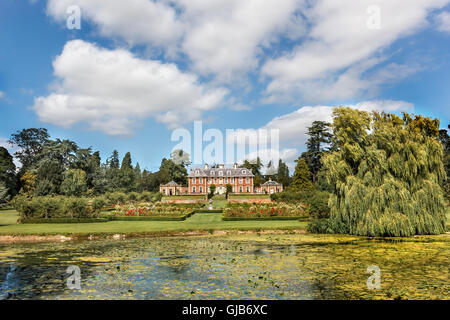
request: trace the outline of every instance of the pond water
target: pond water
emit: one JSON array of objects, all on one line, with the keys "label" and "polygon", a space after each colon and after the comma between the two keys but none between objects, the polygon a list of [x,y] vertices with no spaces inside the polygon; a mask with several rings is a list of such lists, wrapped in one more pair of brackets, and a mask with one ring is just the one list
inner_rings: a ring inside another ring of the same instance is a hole
[{"label": "pond water", "polygon": [[[260,235],[259,234],[205,237],[144,238],[123,240],[103,240],[57,243],[23,244],[0,245],[0,299],[449,299],[450,285],[449,265],[450,259],[450,235],[401,239],[371,239],[348,236],[316,235]],[[380,279],[381,289],[368,290],[367,280],[371,275],[367,273],[367,267],[377,265],[381,272]],[[71,275],[65,272],[69,266],[78,266],[81,271],[80,289],[68,289],[67,280]]]}]

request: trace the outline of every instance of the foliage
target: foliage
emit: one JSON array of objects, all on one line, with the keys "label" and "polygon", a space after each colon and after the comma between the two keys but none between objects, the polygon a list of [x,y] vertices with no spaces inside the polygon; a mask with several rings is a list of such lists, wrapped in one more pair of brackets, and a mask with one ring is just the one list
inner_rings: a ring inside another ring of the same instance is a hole
[{"label": "foliage", "polygon": [[214,196],[216,189],[216,185],[212,184],[211,184],[209,188],[208,200],[209,199],[210,199]]},{"label": "foliage", "polygon": [[13,157],[11,156],[6,148],[0,146],[0,183],[3,183],[5,188],[8,190],[8,195],[12,196],[16,193],[17,187],[16,179],[15,175],[16,167],[13,161]]},{"label": "foliage", "polygon": [[309,137],[306,143],[307,151],[303,153],[301,157],[305,159],[307,163],[313,182],[316,183],[318,179],[318,174],[322,166],[321,162],[321,158],[323,154],[327,151],[332,142],[332,135],[330,132],[330,124],[326,122],[322,121],[314,121],[311,126],[307,128],[307,134]]},{"label": "foliage", "polygon": [[80,169],[70,169],[64,173],[64,179],[61,186],[61,192],[68,196],[76,196],[78,197],[84,195],[87,191],[86,172]]},{"label": "foliage", "polygon": [[298,158],[296,167],[292,178],[292,182],[290,186],[291,189],[295,191],[301,191],[310,190],[314,189],[314,186],[310,179],[310,173],[306,162],[305,159],[301,158]]},{"label": "foliage", "polygon": [[326,168],[326,180],[334,188],[330,200],[330,228],[337,233],[372,236],[409,236],[419,234],[439,234],[445,231],[445,204],[442,190],[440,186],[445,178],[445,173],[442,161],[443,149],[437,138],[439,121],[419,116],[413,118],[406,114],[401,118],[393,114],[371,113],[345,108],[336,108],[333,112],[333,129],[337,150],[326,154],[323,159],[323,163]]},{"label": "foliage", "polygon": [[9,190],[6,187],[4,183],[0,181],[0,207],[1,207],[10,200]]},{"label": "foliage", "polygon": [[227,198],[230,196],[228,195],[232,193],[232,189],[233,189],[232,185],[228,184],[226,184],[226,198]]},{"label": "foliage", "polygon": [[308,190],[300,192],[295,192],[291,190],[286,190],[280,193],[276,193],[271,195],[271,199],[276,202],[295,203],[302,203],[307,205],[307,210],[310,216],[316,218],[321,218],[328,217],[330,210],[328,204],[330,193],[324,191],[312,190]]},{"label": "foliage", "polygon": [[229,205],[224,211],[224,217],[230,218],[233,217],[269,217],[273,216],[288,217],[303,217],[307,216],[307,212],[305,210],[305,205],[301,204],[295,205],[291,205],[284,203],[280,203],[276,204],[263,204],[241,205]]},{"label": "foliage", "polygon": [[24,129],[15,133],[11,135],[10,143],[18,147],[18,151],[16,151],[14,155],[18,158],[22,165],[21,169],[22,173],[29,169],[39,160],[40,154],[44,146],[49,139],[48,131],[44,128],[32,128],[28,129]]},{"label": "foliage", "polygon": [[22,187],[20,191],[21,194],[24,194],[30,197],[34,194],[37,175],[34,173],[30,171],[26,171],[22,176],[20,180]]}]

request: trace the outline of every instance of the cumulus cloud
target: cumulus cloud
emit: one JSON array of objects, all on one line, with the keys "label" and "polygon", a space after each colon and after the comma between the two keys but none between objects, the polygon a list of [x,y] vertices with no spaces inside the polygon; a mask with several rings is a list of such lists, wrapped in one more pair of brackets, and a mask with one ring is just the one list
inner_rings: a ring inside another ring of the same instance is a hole
[{"label": "cumulus cloud", "polygon": [[[307,133],[306,135],[307,129],[314,121],[321,121],[332,122],[332,116],[333,106],[304,106],[293,112],[273,119],[261,128],[266,129],[278,129],[280,137],[280,144],[286,145],[303,146],[308,138]],[[376,111],[397,112],[404,111],[411,112],[414,108],[413,104],[403,101],[381,100],[377,100],[373,101],[366,101],[351,105],[346,105],[358,110],[371,111],[378,110]]]},{"label": "cumulus cloud", "polygon": [[450,12],[446,11],[447,12],[443,12],[437,15],[438,29],[439,30],[445,32],[450,32]]},{"label": "cumulus cloud", "polygon": [[209,87],[201,83],[195,75],[180,71],[176,65],[153,60],[143,60],[136,57],[128,51],[123,49],[109,50],[81,40],[67,42],[62,52],[53,62],[54,73],[58,80],[52,85],[53,91],[47,96],[36,97],[33,108],[41,121],[68,128],[77,123],[88,123],[91,130],[99,130],[111,135],[130,135],[144,118],[152,117],[172,128],[200,118],[203,113],[220,107],[227,93],[226,89]]},{"label": "cumulus cloud", "polygon": [[47,14],[51,16],[60,22],[65,23],[67,16],[67,7],[74,5],[79,6],[81,10],[82,20],[88,20],[96,24],[101,35],[108,37],[113,37],[122,39],[131,45],[142,44],[160,47],[170,51],[175,51],[179,41],[183,33],[183,26],[177,18],[175,10],[167,1],[130,0],[126,1],[120,0],[49,0],[47,4]]},{"label": "cumulus cloud", "polygon": [[0,99],[3,99],[5,97],[5,93],[2,91],[0,91]]},{"label": "cumulus cloud", "polygon": [[[340,99],[354,98],[388,81],[399,79],[405,75],[396,71],[400,68],[410,74],[418,70],[416,65],[387,65],[383,74],[377,73],[367,75],[369,70],[384,60],[383,51],[396,40],[413,33],[426,25],[428,12],[443,7],[449,0],[422,0],[412,1],[407,4],[403,1],[381,0],[376,2],[375,11],[373,11],[373,0],[351,0],[347,1],[317,1],[305,11],[305,15],[311,28],[308,32],[309,37],[294,49],[266,62],[262,68],[262,73],[270,79],[267,88],[267,102],[271,102],[284,96],[291,98],[303,97],[311,101],[317,100],[326,101],[328,96]],[[367,22],[373,17],[374,12],[379,12],[379,25],[374,27]],[[326,95],[322,100],[322,94]]]},{"label": "cumulus cloud", "polygon": [[217,80],[229,82],[258,67],[258,62],[263,50],[273,42],[277,42],[280,35],[290,39],[297,39],[305,33],[304,22],[297,11],[305,0],[246,0],[219,0],[215,1],[205,0],[133,0],[129,1],[117,0],[49,0],[47,6],[47,14],[62,23],[67,19],[67,7],[73,5],[79,5],[83,18],[96,24],[101,35],[118,38],[132,45],[140,44],[149,46],[153,50],[158,47],[169,57],[174,57],[181,53],[187,56],[192,63],[192,69],[200,74],[216,76]]}]

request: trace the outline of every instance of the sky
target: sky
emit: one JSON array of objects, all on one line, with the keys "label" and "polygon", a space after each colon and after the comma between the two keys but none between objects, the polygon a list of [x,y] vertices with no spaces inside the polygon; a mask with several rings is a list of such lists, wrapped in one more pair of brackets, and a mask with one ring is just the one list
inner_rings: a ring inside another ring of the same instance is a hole
[{"label": "sky", "polygon": [[400,113],[404,111],[440,119],[442,128],[447,128],[450,116],[450,0],[345,0],[92,0],[1,0],[0,5],[0,144],[14,153],[14,148],[6,143],[11,134],[24,128],[46,127],[52,138],[71,139],[81,146],[100,151],[103,161],[117,148],[121,157],[130,150],[134,164],[139,161],[140,167],[156,172],[163,157],[168,157],[178,142],[170,140],[174,130],[184,128],[193,134],[194,121],[202,121],[203,130],[216,129],[225,134],[227,129],[235,129],[238,136],[251,130],[277,129],[279,133],[279,156],[292,167],[296,158],[305,150],[306,129],[315,120],[331,121],[332,107],[344,105],[363,110],[376,110]]}]

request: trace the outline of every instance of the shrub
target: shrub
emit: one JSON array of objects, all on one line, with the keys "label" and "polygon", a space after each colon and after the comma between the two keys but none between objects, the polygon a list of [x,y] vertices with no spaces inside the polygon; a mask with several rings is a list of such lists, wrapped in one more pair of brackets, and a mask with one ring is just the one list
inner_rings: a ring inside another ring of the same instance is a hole
[{"label": "shrub", "polygon": [[151,202],[152,201],[154,196],[151,192],[145,191],[143,191],[139,196],[139,201],[147,202]]},{"label": "shrub", "polygon": [[86,200],[82,198],[67,198],[64,203],[64,213],[66,216],[70,216],[72,218],[84,218],[89,216],[91,212],[88,208],[88,205]]},{"label": "shrub", "polygon": [[330,225],[330,220],[328,219],[315,219],[308,223],[307,227],[307,231],[311,233],[324,233],[322,234],[330,233],[334,233],[333,230]]},{"label": "shrub", "polygon": [[92,210],[94,213],[95,214],[99,214],[102,210],[105,207],[106,203],[105,199],[102,197],[96,197],[92,202]]},{"label": "shrub", "polygon": [[39,212],[40,212],[40,216],[47,219],[48,218],[52,218],[58,216],[62,211],[64,200],[60,197],[41,197],[43,198],[39,198],[39,200],[41,204]]},{"label": "shrub", "polygon": [[276,202],[297,203],[303,203],[307,205],[307,209],[309,213],[312,217],[319,218],[324,218],[329,216],[330,208],[329,210],[328,202],[330,195],[327,191],[319,191],[315,190],[309,191],[295,192],[291,190],[287,190],[280,193],[274,194],[271,195],[271,199]]},{"label": "shrub", "polygon": [[138,201],[139,197],[139,194],[136,192],[130,192],[128,195],[127,200],[131,202],[133,202]]}]

